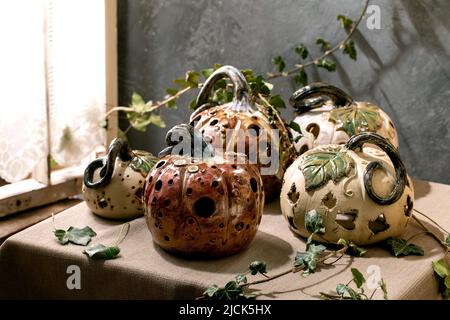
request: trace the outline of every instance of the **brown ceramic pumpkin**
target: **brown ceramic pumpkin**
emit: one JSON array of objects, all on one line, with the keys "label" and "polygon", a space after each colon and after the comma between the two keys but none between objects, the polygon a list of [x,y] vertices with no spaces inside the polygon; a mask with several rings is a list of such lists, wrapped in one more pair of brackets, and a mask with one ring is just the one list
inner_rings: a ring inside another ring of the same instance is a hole
[{"label": "brown ceramic pumpkin", "polygon": [[[245,154],[226,153],[224,158],[208,156],[201,158],[191,157],[195,153],[172,154],[174,144],[159,154],[162,158],[154,167],[147,177],[144,195],[145,215],[147,224],[155,243],[168,251],[188,256],[210,258],[229,255],[241,251],[249,245],[256,233],[261,220],[264,202],[264,195],[261,177],[256,166],[248,163]],[[174,127],[168,134],[169,139],[174,132],[189,132],[192,137],[193,128],[186,125]],[[184,142],[187,136],[182,134]]]},{"label": "brown ceramic pumpkin", "polygon": [[[245,153],[251,163],[256,163],[261,172],[267,202],[277,198],[281,189],[282,178],[285,170],[295,157],[296,153],[290,141],[290,135],[278,113],[275,109],[261,105],[257,102],[250,98],[250,88],[245,78],[241,72],[232,66],[223,66],[215,71],[204,83],[196,101],[196,110],[190,117],[191,124],[203,134],[211,143],[215,149],[219,149]],[[215,84],[224,78],[230,78],[234,91],[234,100],[221,106],[210,102],[209,96]],[[278,133],[272,129],[279,129]]]}]

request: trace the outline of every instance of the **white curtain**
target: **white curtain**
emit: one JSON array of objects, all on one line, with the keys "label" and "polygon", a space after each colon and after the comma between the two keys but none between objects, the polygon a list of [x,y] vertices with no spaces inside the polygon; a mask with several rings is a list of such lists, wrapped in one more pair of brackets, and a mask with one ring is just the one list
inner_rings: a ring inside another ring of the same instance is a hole
[{"label": "white curtain", "polygon": [[105,19],[104,0],[0,0],[0,176],[11,183],[26,178],[39,162],[46,157],[48,152],[46,103],[48,103],[50,124],[50,151],[53,158],[58,164],[65,166],[75,165],[105,141],[104,119],[105,113]]}]

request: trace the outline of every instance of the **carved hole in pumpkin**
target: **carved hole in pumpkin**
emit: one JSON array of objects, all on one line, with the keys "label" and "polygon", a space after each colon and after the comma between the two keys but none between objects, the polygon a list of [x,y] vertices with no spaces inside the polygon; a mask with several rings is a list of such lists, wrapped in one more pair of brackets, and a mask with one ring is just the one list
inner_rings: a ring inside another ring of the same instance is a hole
[{"label": "carved hole in pumpkin", "polygon": [[252,191],[256,193],[258,191],[258,187],[257,182],[255,178],[251,178],[250,180],[250,184]]},{"label": "carved hole in pumpkin", "polygon": [[303,145],[300,149],[299,151],[300,155],[308,151],[309,149],[307,145]]},{"label": "carved hole in pumpkin", "polygon": [[202,116],[200,115],[198,115],[198,116],[194,118],[191,122],[192,126],[195,122],[199,122],[201,120]]},{"label": "carved hole in pumpkin", "polygon": [[244,223],[242,222],[237,223],[235,226],[235,228],[237,231],[241,231],[244,227]]},{"label": "carved hole in pumpkin", "polygon": [[186,192],[187,192],[188,195],[191,195],[193,191],[192,188],[187,188]]},{"label": "carved hole in pumpkin", "polygon": [[168,184],[171,185],[173,184],[173,179],[169,179],[171,180],[168,180]]},{"label": "carved hole in pumpkin", "polygon": [[407,202],[405,206],[405,215],[408,217],[410,217],[412,212],[413,206],[413,201],[412,201],[410,196],[408,194],[407,198]]},{"label": "carved hole in pumpkin", "polygon": [[211,126],[213,126],[217,124],[218,122],[218,120],[217,119],[213,119],[210,123]]},{"label": "carved hole in pumpkin", "polygon": [[258,137],[260,134],[260,132],[261,128],[257,125],[253,124],[248,127],[248,131],[250,135]]},{"label": "carved hole in pumpkin", "polygon": [[161,180],[158,180],[155,185],[155,190],[157,191],[161,190],[163,183]]},{"label": "carved hole in pumpkin", "polygon": [[293,183],[287,195],[291,203],[294,204],[298,201],[299,197],[299,192],[297,192],[295,183]]},{"label": "carved hole in pumpkin", "polygon": [[169,207],[171,202],[170,199],[165,199],[164,201],[164,205],[165,207]]},{"label": "carved hole in pumpkin", "polygon": [[159,164],[156,165],[156,168],[158,168],[162,167],[165,163],[165,161],[161,161],[157,163]]},{"label": "carved hole in pumpkin", "polygon": [[320,132],[320,128],[318,124],[314,123],[311,123],[306,127],[306,131],[309,132],[314,135],[315,138],[317,138]]},{"label": "carved hole in pumpkin", "polygon": [[166,234],[164,237],[165,242],[166,241],[170,241],[170,239]]},{"label": "carved hole in pumpkin", "polygon": [[217,181],[213,181],[212,183],[212,187],[215,188],[217,188],[219,186],[219,182]]},{"label": "carved hole in pumpkin", "polygon": [[348,230],[352,230],[356,227],[354,222],[357,217],[358,213],[358,210],[354,209],[352,209],[347,212],[342,212],[338,211],[336,215],[335,221],[342,227]]},{"label": "carved hole in pumpkin", "polygon": [[152,182],[153,176],[150,176],[148,180],[150,182]]},{"label": "carved hole in pumpkin", "polygon": [[215,203],[211,198],[207,197],[201,197],[201,198],[197,200],[194,204],[194,210],[195,214],[201,217],[206,218],[210,217],[211,216],[215,213],[216,207],[215,208]]},{"label": "carved hole in pumpkin", "polygon": [[334,207],[335,207],[337,200],[334,196],[332,192],[330,190],[322,199],[322,204],[326,206],[327,208],[331,209]]},{"label": "carved hole in pumpkin", "polygon": [[390,226],[386,221],[385,215],[382,213],[373,221],[369,221],[369,223],[368,225],[370,230],[375,234],[382,232],[388,229]]}]

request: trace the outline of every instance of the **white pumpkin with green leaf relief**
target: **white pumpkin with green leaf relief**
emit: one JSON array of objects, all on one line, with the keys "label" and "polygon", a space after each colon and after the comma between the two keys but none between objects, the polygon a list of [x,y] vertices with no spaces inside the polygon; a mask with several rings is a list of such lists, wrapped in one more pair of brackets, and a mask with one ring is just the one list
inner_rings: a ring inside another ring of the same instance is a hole
[{"label": "white pumpkin with green leaf relief", "polygon": [[296,115],[290,125],[293,136],[295,149],[301,154],[317,146],[332,144],[343,144],[347,142],[350,137],[358,133],[369,132],[377,133],[389,141],[396,148],[398,148],[398,142],[397,133],[393,123],[389,116],[380,107],[368,102],[355,102],[347,93],[336,87],[325,83],[314,83],[300,89],[293,94],[290,99],[291,104],[295,110]]},{"label": "white pumpkin with green leaf relief", "polygon": [[103,217],[115,219],[128,219],[138,217],[144,215],[144,208],[142,202],[142,197],[144,188],[145,178],[156,162],[159,159],[148,152],[136,150],[131,150],[128,144],[125,140],[117,138],[110,145],[107,157],[97,159],[93,161],[87,166],[84,176],[84,183],[82,189],[84,200],[93,213]]},{"label": "white pumpkin with green leaf relief", "polygon": [[337,243],[341,238],[359,245],[372,244],[390,237],[399,236],[404,232],[411,217],[414,195],[413,186],[395,147],[379,135],[372,133],[362,133],[352,137],[345,145],[325,145],[308,151],[295,160],[285,173],[281,196],[281,209],[292,231],[304,237],[310,236],[311,231],[306,228],[305,220],[311,216],[319,214],[323,223],[323,229],[312,237],[315,241],[327,243]]}]

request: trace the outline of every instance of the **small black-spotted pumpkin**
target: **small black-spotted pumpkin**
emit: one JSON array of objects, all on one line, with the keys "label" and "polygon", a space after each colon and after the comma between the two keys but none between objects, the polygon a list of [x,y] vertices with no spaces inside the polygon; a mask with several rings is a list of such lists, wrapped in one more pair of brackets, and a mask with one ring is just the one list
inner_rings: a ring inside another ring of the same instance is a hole
[{"label": "small black-spotted pumpkin", "polygon": [[[201,140],[201,134],[188,125],[179,125],[169,131],[167,137],[169,147],[160,153],[161,159],[148,175],[144,192],[145,218],[154,242],[168,251],[188,256],[209,258],[229,255],[240,251],[247,247],[255,236],[263,214],[264,195],[261,177],[257,167],[249,163],[244,154],[226,153],[224,157],[212,156],[211,147]],[[176,151],[177,143],[172,141],[174,135],[179,135],[181,141],[185,142],[190,139],[187,150]],[[193,157],[199,149],[204,150],[204,157]],[[196,141],[200,147],[195,150]]]},{"label": "small black-spotted pumpkin", "polygon": [[[295,157],[296,153],[290,141],[289,133],[283,121],[276,110],[269,106],[263,106],[255,99],[251,99],[250,88],[245,78],[241,72],[232,66],[223,66],[215,71],[205,82],[197,98],[196,109],[190,117],[191,124],[203,134],[211,143],[213,148],[245,153],[249,159],[251,163],[256,163],[261,172],[266,196],[266,201],[270,201],[278,197],[281,187],[282,178],[285,170]],[[210,94],[216,84],[225,78],[229,78],[233,86],[234,97],[231,102],[221,105],[210,101]],[[269,169],[272,165],[274,169]]]}]

